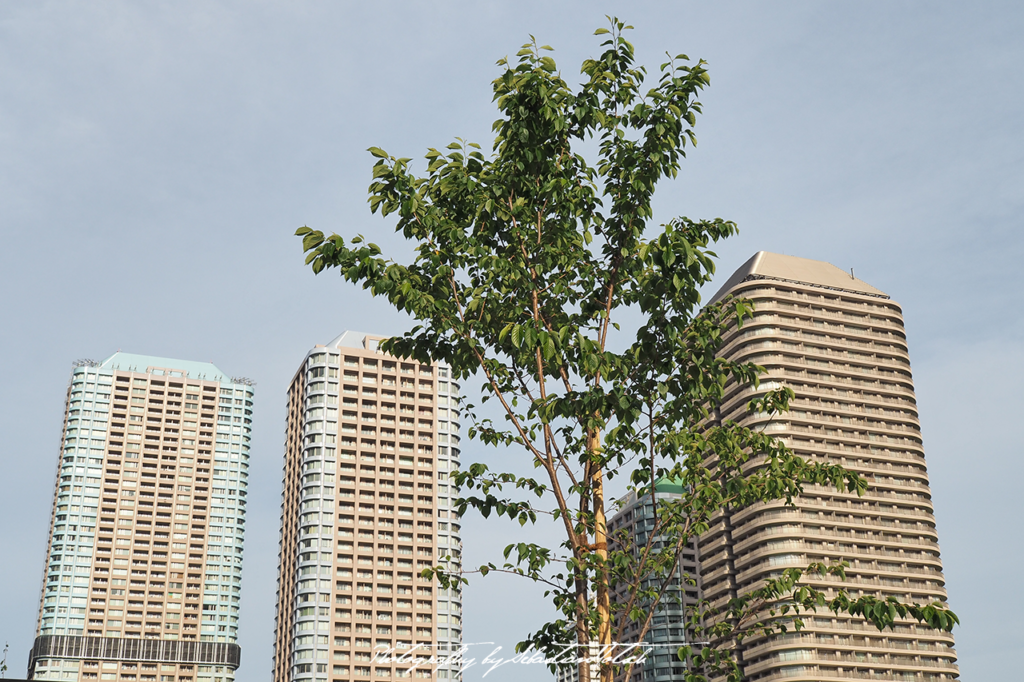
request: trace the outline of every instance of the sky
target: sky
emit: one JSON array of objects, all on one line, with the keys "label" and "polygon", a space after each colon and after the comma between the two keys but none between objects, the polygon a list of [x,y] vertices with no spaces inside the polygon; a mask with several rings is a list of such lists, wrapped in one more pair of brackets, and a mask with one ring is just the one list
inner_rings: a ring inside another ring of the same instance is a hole
[{"label": "sky", "polygon": [[[286,386],[307,350],[348,328],[397,335],[412,324],[332,273],[311,275],[293,231],[303,225],[349,236],[360,232],[395,253],[406,253],[387,220],[371,215],[365,202],[374,145],[408,158],[461,137],[489,146],[495,62],[534,37],[552,46],[565,80],[578,83],[579,63],[600,51],[594,32],[611,13],[630,22],[639,60],[654,72],[667,52],[705,59],[712,77],[695,130],[698,138],[677,179],[660,186],[655,217],[726,218],[737,222],[741,234],[720,245],[718,283],[759,249],[829,261],[890,294],[904,309],[950,603],[963,622],[955,634],[963,679],[1011,679],[1024,652],[1024,626],[1007,595],[1024,557],[1019,503],[1024,466],[1017,426],[1024,411],[1024,274],[1024,135],[1024,5],[1012,2],[533,2],[97,2],[0,3],[0,358],[0,640],[10,643],[10,675],[21,676],[34,635],[65,392],[73,361],[127,352],[213,362],[228,374],[257,381],[243,579],[240,682],[270,679]],[[550,615],[539,589],[492,575],[470,585],[465,594],[465,640],[510,648]],[[467,564],[481,564],[517,534],[468,517],[462,528]],[[487,680],[549,679],[543,670],[505,666]],[[467,442],[463,463],[491,456]]]}]

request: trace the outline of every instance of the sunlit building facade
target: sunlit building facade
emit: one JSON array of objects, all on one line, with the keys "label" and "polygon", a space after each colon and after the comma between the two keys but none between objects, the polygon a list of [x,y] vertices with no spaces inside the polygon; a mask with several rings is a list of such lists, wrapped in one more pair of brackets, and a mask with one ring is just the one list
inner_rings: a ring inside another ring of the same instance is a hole
[{"label": "sunlit building facade", "polygon": [[348,331],[325,346],[316,346],[305,355],[289,387],[283,484],[274,664],[274,682],[317,682],[403,678],[461,679],[459,672],[412,661],[453,653],[461,644],[461,595],[419,575],[424,568],[446,562],[455,569],[461,561],[460,524],[453,508],[448,473],[459,466],[458,386],[445,366],[394,358],[377,349],[382,338]]},{"label": "sunlit building facade", "polygon": [[[766,367],[759,388],[731,385],[716,417],[769,431],[806,459],[838,463],[861,474],[870,484],[865,496],[809,484],[790,508],[781,503],[760,504],[723,514],[699,543],[704,596],[720,608],[728,599],[748,592],[785,568],[846,559],[850,564],[847,581],[812,579],[811,583],[829,592],[842,587],[855,596],[893,597],[924,604],[947,599],[901,307],[882,291],[827,263],[760,251],[731,277],[714,299],[732,295],[755,303],[754,317],[726,336],[720,355]],[[899,680],[934,682],[959,678],[952,634],[927,629],[907,619],[883,633],[860,618],[821,612],[805,617],[802,631],[773,638],[749,637],[736,652],[744,664],[748,681]],[[748,414],[746,406],[753,396],[784,384],[797,394],[788,413],[774,416]]]},{"label": "sunlit building facade", "polygon": [[230,378],[212,364],[138,355],[118,352],[103,362],[77,361],[69,383],[36,638],[30,657],[28,677],[41,680],[118,680],[132,682],[231,682],[241,659],[237,641],[246,496],[254,385],[248,379]]}]

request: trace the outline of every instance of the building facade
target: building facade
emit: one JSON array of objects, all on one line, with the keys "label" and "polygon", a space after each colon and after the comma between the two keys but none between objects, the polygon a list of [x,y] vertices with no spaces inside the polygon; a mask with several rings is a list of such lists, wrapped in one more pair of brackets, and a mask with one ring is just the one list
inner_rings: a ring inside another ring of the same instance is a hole
[{"label": "building facade", "polygon": [[[699,567],[698,543],[695,538],[684,546],[674,575],[653,616],[650,628],[642,640],[646,654],[645,661],[634,666],[629,682],[645,680],[666,681],[681,679],[684,673],[683,666],[677,655],[678,648],[691,640],[685,628],[686,610],[695,605],[701,594]],[[682,491],[679,484],[663,479],[656,484],[654,498],[649,494],[638,496],[632,492],[617,501],[618,510],[608,522],[609,534],[614,548],[623,549],[621,537],[631,544],[635,554],[640,554],[650,540],[653,551],[663,550],[665,540],[656,529],[658,499],[678,498]],[[622,643],[631,644],[640,641],[639,634],[642,623],[632,622],[622,636]],[[628,598],[627,589],[621,586],[615,591],[614,598],[617,603],[625,603]],[[624,681],[624,670],[615,675],[619,682]],[[650,580],[643,587],[648,588],[657,584]]]},{"label": "building facade", "polygon": [[[601,662],[600,663],[601,652],[596,644],[591,644],[586,647],[587,653],[583,655],[588,656],[591,660],[589,664],[589,674],[591,682],[600,682]],[[578,664],[568,668],[560,668],[555,671],[555,682],[579,682],[580,678]],[[574,659],[578,657],[584,648],[577,645],[569,654],[558,652],[557,659]]]},{"label": "building facade", "polygon": [[457,569],[461,556],[460,523],[453,509],[448,473],[459,466],[458,385],[443,365],[426,365],[385,355],[377,347],[382,338],[347,331],[326,346],[317,346],[306,354],[289,387],[284,465],[274,661],[274,682],[319,682],[410,677],[460,680],[459,671],[434,667],[419,659],[456,652],[461,643],[461,597],[457,591],[440,590],[436,582],[419,576],[422,569],[446,561]]},{"label": "building facade", "polygon": [[[813,585],[829,591],[842,587],[854,596],[892,597],[925,604],[947,599],[901,308],[884,293],[828,263],[759,252],[730,278],[714,300],[730,295],[751,300],[755,305],[754,316],[726,337],[720,354],[731,359],[753,362],[767,368],[759,388],[732,386],[716,417],[769,431],[806,459],[838,463],[866,477],[870,486],[864,496],[809,484],[790,508],[778,501],[724,514],[701,541],[700,547],[704,596],[719,606],[789,566],[800,567],[814,561],[849,560],[848,581],[812,580]],[[806,618],[803,631],[769,639],[749,638],[738,651],[750,681],[899,680],[929,682],[959,678],[953,636],[905,621],[882,633],[860,618],[818,612]],[[746,406],[751,397],[784,384],[797,394],[788,413],[775,416],[749,415]]]},{"label": "building facade", "polygon": [[117,352],[103,362],[77,361],[68,387],[61,450],[58,464],[36,639],[28,662],[30,680],[115,680],[131,682],[231,682],[241,659],[237,639],[246,494],[253,397],[252,381],[226,377],[215,365]]}]

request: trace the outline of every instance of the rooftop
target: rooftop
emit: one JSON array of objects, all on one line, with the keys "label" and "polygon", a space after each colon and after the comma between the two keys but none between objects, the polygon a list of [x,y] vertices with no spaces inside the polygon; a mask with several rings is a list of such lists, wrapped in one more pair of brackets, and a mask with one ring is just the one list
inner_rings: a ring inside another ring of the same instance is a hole
[{"label": "rooftop", "polygon": [[368,350],[375,350],[378,342],[387,338],[378,335],[362,332],[349,330],[344,332],[327,344],[327,348],[358,348]]},{"label": "rooftop", "polygon": [[820,286],[822,287],[888,298],[885,293],[857,278],[853,274],[826,262],[768,252],[761,250],[740,267],[726,282],[710,301],[711,304],[722,298],[741,282],[749,277],[763,277]]},{"label": "rooftop", "polygon": [[148,373],[157,370],[155,373],[209,381],[228,382],[233,381],[212,363],[182,360],[151,356],[126,353],[119,351],[100,363],[100,368],[107,369]]}]

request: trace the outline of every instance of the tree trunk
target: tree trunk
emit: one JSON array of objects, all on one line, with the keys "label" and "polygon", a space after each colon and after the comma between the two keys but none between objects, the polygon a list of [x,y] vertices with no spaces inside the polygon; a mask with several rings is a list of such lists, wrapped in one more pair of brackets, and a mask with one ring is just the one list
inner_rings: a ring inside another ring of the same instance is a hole
[{"label": "tree trunk", "polygon": [[577,615],[576,631],[577,635],[577,645],[576,653],[579,682],[591,682],[590,675],[590,665],[585,659],[589,654],[589,645],[590,641],[588,619],[584,619],[581,615],[588,613],[589,605],[587,583],[585,574],[577,573],[576,581]]},{"label": "tree trunk", "polygon": [[[598,559],[599,566],[597,574],[596,596],[596,607],[598,615],[598,654],[602,656],[611,655],[611,615],[608,573],[605,564],[608,558],[607,535],[607,524],[605,514],[605,503],[603,485],[603,467],[595,466],[592,471],[591,483],[595,524],[594,531],[594,551]],[[596,429],[590,434],[587,451],[595,455],[600,449],[600,431]],[[601,682],[613,682],[614,674],[612,664],[602,662],[600,678]]]}]

